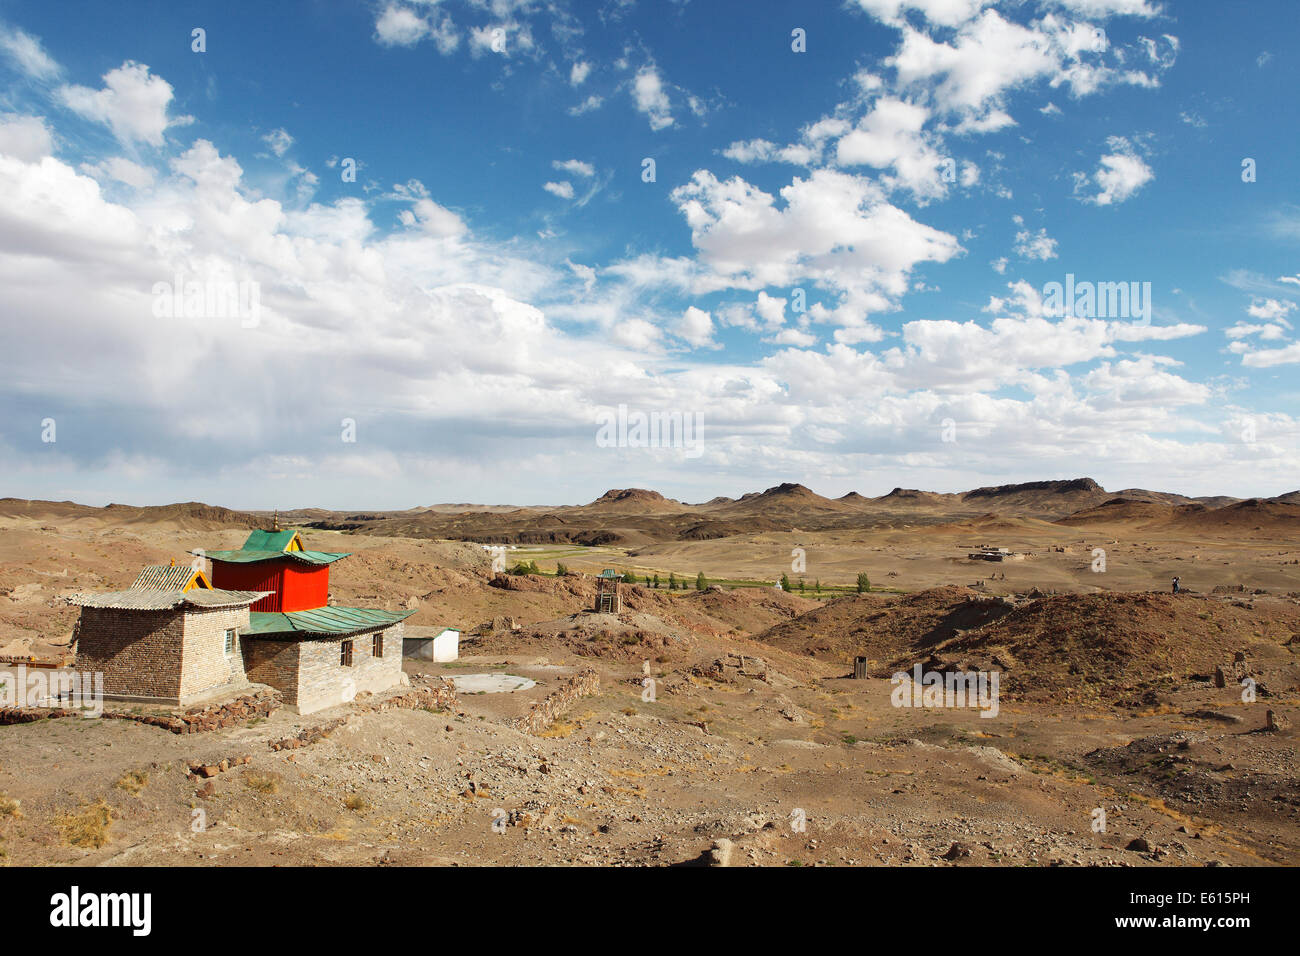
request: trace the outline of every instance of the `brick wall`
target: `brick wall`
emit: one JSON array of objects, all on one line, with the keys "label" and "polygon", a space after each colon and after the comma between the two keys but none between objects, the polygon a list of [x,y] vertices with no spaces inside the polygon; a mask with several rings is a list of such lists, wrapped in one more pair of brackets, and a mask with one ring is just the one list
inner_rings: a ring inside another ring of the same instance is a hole
[{"label": "brick wall", "polygon": [[[182,704],[217,688],[241,689],[248,686],[240,645],[243,640],[242,633],[250,626],[249,608],[189,610],[185,611],[184,645],[180,684],[180,696]],[[234,628],[236,633],[233,655],[225,655],[225,630]]]},{"label": "brick wall", "polygon": [[104,693],[109,696],[152,698],[178,702],[180,695],[184,622],[184,612],[178,609],[162,611],[145,611],[87,607],[82,609],[75,668],[82,671],[102,672],[104,676]]},{"label": "brick wall", "polygon": [[298,695],[298,662],[299,641],[251,638],[243,641],[243,656],[245,671],[249,680],[267,685],[281,691],[285,706],[296,707]]},{"label": "brick wall", "polygon": [[356,695],[368,691],[376,693],[400,685],[402,671],[402,624],[398,623],[383,631],[383,657],[377,658],[372,655],[373,634],[362,634],[353,638],[352,667],[340,664],[342,638],[291,641],[251,640],[245,654],[249,678],[283,690],[285,704],[296,709],[299,714],[307,714],[348,702]]},{"label": "brick wall", "polygon": [[224,653],[224,633],[227,628],[246,629],[250,620],[247,608],[205,609],[137,610],[83,607],[78,633],[76,669],[103,672],[105,696],[183,704],[222,687],[236,689],[248,686],[237,644],[235,655],[227,659]]}]

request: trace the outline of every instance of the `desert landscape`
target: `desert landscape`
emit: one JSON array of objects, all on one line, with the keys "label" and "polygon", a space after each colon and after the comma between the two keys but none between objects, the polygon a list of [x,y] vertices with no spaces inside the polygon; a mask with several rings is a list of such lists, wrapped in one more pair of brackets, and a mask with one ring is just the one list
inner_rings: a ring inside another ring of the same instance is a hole
[{"label": "desert landscape", "polygon": [[[459,630],[455,661],[404,660],[402,685],[301,716],[256,682],[235,701],[204,702],[205,721],[176,733],[185,709],[109,703],[100,719],[13,707],[0,711],[0,857],[6,865],[545,864],[654,866],[1252,866],[1300,864],[1300,773],[1295,725],[1300,697],[1300,491],[1266,499],[1198,498],[1134,489],[1111,491],[1081,477],[940,494],[900,489],[879,497],[823,497],[799,483],[690,505],[644,489],[614,489],[586,506],[534,507],[440,504],[393,512],[288,511],[255,514],[195,503],[148,507],[0,499],[0,652],[7,666],[75,667],[78,612],[71,595],[127,589],[142,567],[191,563],[196,549],[235,549],[256,528],[291,527],[312,552],[349,552],[330,577],[329,604],[408,612],[406,635]],[[928,704],[898,673],[996,676],[991,700]],[[603,569],[619,575],[617,610],[596,611]]]}]

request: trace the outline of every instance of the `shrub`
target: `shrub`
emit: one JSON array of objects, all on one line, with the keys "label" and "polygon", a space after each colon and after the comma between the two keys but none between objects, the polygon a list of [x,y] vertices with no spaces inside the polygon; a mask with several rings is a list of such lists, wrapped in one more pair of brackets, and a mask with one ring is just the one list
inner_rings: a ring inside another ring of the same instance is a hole
[{"label": "shrub", "polygon": [[65,841],[71,845],[89,849],[99,849],[109,842],[108,831],[113,820],[112,808],[101,798],[97,803],[88,805],[78,812],[66,812],[55,815],[54,824],[61,833]]},{"label": "shrub", "polygon": [[149,776],[147,772],[143,771],[129,771],[121,778],[116,782],[116,786],[133,795],[138,795],[148,783]]}]

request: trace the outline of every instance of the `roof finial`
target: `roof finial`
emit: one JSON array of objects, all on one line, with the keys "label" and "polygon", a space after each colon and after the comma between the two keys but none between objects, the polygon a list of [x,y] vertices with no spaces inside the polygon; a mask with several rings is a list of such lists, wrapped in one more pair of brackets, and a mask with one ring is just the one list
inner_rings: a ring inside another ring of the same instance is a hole
[{"label": "roof finial", "polygon": [[170,567],[175,567],[175,560],[173,557],[170,561]]},{"label": "roof finial", "polygon": [[278,508],[274,511],[273,522],[273,528],[272,530],[277,532],[280,530],[278,518]]}]

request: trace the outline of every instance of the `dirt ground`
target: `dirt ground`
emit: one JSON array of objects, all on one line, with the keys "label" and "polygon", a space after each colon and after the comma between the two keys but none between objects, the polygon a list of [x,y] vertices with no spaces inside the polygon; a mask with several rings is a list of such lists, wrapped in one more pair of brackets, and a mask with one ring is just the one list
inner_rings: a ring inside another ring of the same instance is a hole
[{"label": "dirt ground", "polygon": [[[881,571],[872,578],[914,593],[839,597],[824,603],[762,589],[669,592],[630,588],[622,615],[591,615],[589,578],[496,577],[482,548],[464,544],[307,531],[309,548],[358,552],[334,567],[332,602],[418,608],[413,622],[463,628],[462,659],[448,665],[406,662],[411,674],[507,673],[538,681],[527,692],[459,696],[458,711],[395,710],[363,714],[348,705],[302,718],[284,711],[234,729],[184,736],[129,721],[68,718],[0,727],[0,860],[9,865],[589,864],[695,865],[720,841],[729,840],[731,865],[1294,865],[1300,862],[1300,795],[1295,723],[1300,714],[1295,550],[1277,541],[1167,538],[1054,528],[993,536],[963,530],[824,532],[825,538],[759,536],[748,559],[715,552],[719,576],[742,577],[789,560],[790,541],[805,541],[811,579],[818,548],[840,555],[846,579],[856,562]],[[0,643],[42,655],[60,649],[76,617],[59,599],[70,591],[125,587],[142,564],[182,558],[190,547],[236,547],[247,531],[239,527],[57,527],[10,517],[0,527]],[[1005,676],[996,717],[972,707],[899,707],[889,670],[910,664],[984,665]],[[578,701],[542,736],[523,735],[506,724],[584,665],[601,673],[601,692]],[[1035,552],[990,585],[993,568],[949,553],[986,541]],[[302,749],[274,751],[271,743],[344,717],[346,723]],[[208,780],[188,778],[189,764],[251,757]],[[1171,565],[1194,591],[1182,605],[1163,593]],[[1091,546],[1109,547],[1107,572],[1090,572]],[[850,679],[854,653],[870,656],[870,677]],[[1258,697],[1247,703],[1234,666],[1258,683]],[[705,561],[699,550],[677,566],[683,574]],[[1088,696],[1060,692],[1077,683],[1100,691]],[[1229,673],[1223,689],[1210,679],[1216,666]],[[1106,598],[1106,607],[1068,603]]]}]

